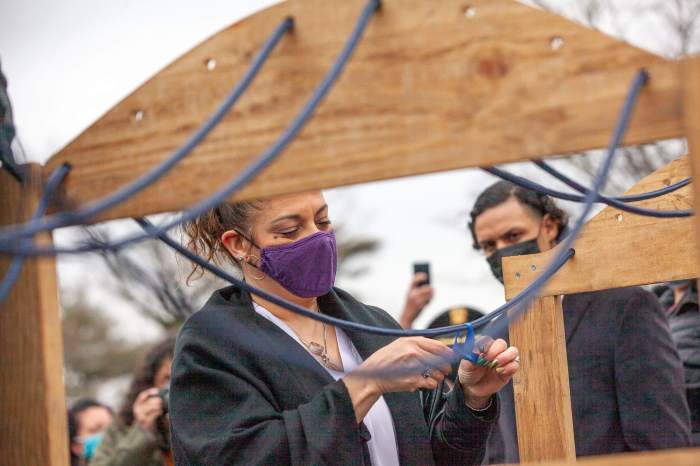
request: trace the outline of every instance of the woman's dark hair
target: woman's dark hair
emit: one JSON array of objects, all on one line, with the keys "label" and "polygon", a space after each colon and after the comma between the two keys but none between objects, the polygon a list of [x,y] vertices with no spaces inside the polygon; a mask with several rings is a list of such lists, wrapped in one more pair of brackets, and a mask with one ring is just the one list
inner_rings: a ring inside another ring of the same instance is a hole
[{"label": "woman's dark hair", "polygon": [[469,229],[472,235],[474,249],[481,249],[476,237],[475,228],[475,224],[476,220],[484,211],[502,204],[512,197],[515,197],[521,205],[528,207],[534,214],[540,217],[547,215],[559,225],[559,233],[561,234],[568,222],[568,215],[560,208],[555,203],[550,196],[531,190],[520,187],[508,181],[499,181],[489,187],[480,194],[475,203],[470,214],[471,219],[468,224]]},{"label": "woman's dark hair", "polygon": [[70,444],[72,444],[77,436],[80,429],[78,418],[78,415],[90,408],[94,407],[98,407],[106,409],[112,414],[114,413],[110,407],[90,398],[82,398],[74,402],[68,410],[67,415],[68,419],[69,447],[71,464],[78,464],[79,457],[73,453],[72,449],[70,449]]},{"label": "woman's dark hair", "polygon": [[130,427],[134,422],[133,409],[133,405],[139,393],[154,386],[155,378],[158,371],[164,362],[173,357],[175,342],[174,337],[170,337],[153,346],[146,356],[143,363],[135,372],[128,392],[119,411],[119,417],[124,426]]},{"label": "woman's dark hair", "polygon": [[[222,204],[193,220],[184,224],[183,229],[187,239],[187,245],[190,250],[209,261],[219,264],[224,260],[231,261],[237,265],[237,260],[231,257],[223,247],[221,241],[221,235],[228,230],[235,230],[252,238],[251,220],[254,213],[261,208],[261,201],[242,201],[240,202]],[[187,282],[201,277],[203,273],[201,266],[195,264],[187,279]]]}]

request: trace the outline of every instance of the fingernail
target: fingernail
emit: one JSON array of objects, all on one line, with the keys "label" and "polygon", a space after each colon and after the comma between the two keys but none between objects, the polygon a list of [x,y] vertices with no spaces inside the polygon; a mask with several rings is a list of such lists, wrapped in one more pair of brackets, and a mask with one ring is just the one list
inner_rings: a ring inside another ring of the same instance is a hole
[{"label": "fingernail", "polygon": [[479,347],[480,352],[483,353],[485,352],[485,348],[483,344],[480,344]]},{"label": "fingernail", "polygon": [[494,368],[498,366],[499,362],[498,359],[494,359],[489,365],[490,368]]},{"label": "fingernail", "polygon": [[480,356],[477,360],[477,365],[484,365],[486,361],[483,357]]},{"label": "fingernail", "polygon": [[505,371],[505,368],[501,367],[497,368],[495,370],[496,373],[501,374]]}]

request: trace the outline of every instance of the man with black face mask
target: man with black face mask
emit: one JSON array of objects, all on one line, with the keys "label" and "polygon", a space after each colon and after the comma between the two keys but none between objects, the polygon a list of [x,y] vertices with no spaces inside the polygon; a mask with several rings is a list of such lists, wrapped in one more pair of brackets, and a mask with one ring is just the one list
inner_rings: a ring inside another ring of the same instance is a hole
[{"label": "man with black face mask", "polygon": [[[638,287],[564,296],[563,300],[564,318],[576,452],[581,456],[627,451],[687,447],[690,443],[690,418],[684,395],[682,366],[669,332],[668,324],[656,297]],[[566,233],[567,216],[549,197],[502,181],[486,189],[478,198],[472,210],[469,226],[474,242],[474,248],[483,251],[495,277],[503,284],[502,257],[532,254],[552,249]],[[518,453],[512,383],[502,390],[502,404],[499,425],[492,435],[486,459],[488,463],[519,462]],[[545,410],[547,401],[541,400]],[[601,257],[601,268],[606,265]]]}]

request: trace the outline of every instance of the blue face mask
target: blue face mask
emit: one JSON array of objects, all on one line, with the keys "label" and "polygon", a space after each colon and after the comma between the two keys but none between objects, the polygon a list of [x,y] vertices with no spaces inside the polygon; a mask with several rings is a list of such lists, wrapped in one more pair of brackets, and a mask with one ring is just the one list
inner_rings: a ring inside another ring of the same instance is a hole
[{"label": "blue face mask", "polygon": [[89,461],[92,457],[103,438],[103,433],[99,433],[84,438],[80,441],[83,445],[83,458]]}]

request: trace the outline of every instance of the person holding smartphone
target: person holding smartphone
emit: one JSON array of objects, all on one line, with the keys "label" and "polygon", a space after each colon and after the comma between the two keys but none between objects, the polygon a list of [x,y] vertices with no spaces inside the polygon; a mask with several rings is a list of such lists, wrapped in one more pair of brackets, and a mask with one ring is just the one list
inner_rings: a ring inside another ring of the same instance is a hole
[{"label": "person holding smartphone", "polygon": [[429,263],[414,263],[414,274],[407,293],[404,306],[399,318],[399,323],[403,328],[408,329],[412,327],[415,320],[432,299],[434,295],[434,290],[430,282],[430,274]]},{"label": "person holding smartphone", "polygon": [[169,423],[167,417],[167,406],[163,395],[170,382],[171,367],[175,342],[174,338],[167,338],[151,348],[146,355],[142,365],[135,372],[128,392],[125,397],[117,418],[107,430],[89,466],[169,466],[173,465],[169,437]]}]

